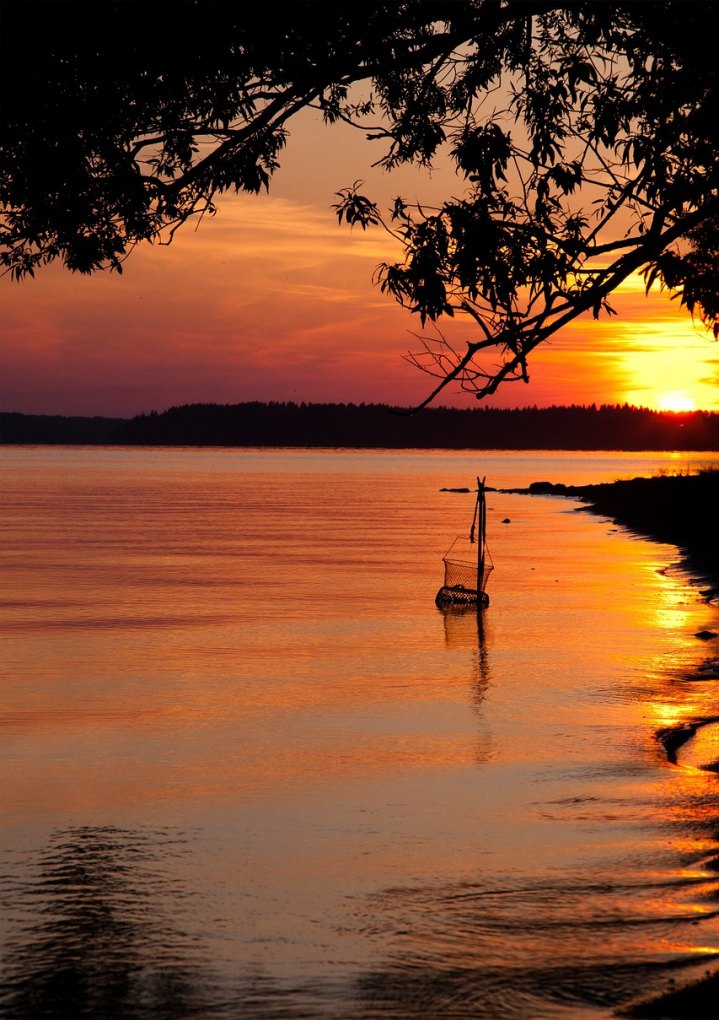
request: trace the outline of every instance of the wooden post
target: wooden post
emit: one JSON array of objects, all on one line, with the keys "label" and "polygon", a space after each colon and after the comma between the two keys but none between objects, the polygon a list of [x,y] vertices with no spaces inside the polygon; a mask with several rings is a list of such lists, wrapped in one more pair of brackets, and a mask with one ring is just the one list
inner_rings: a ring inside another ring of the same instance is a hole
[{"label": "wooden post", "polygon": [[478,492],[477,496],[478,516],[477,538],[478,550],[477,581],[477,585],[478,601],[483,590],[485,562],[486,515],[485,480],[477,478]]}]

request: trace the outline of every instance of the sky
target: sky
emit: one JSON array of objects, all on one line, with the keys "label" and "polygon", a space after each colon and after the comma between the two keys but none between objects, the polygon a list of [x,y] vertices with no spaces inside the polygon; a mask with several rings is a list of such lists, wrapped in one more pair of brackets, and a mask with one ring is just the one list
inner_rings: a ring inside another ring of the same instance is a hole
[{"label": "sky", "polygon": [[[20,283],[0,278],[0,408],[28,413],[127,416],[194,402],[288,401],[417,404],[433,389],[432,380],[404,360],[403,355],[418,348],[419,322],[371,282],[377,263],[400,256],[394,241],[380,230],[341,227],[331,207],[339,189],[363,179],[365,192],[384,205],[397,194],[426,201],[461,192],[461,184],[446,166],[431,173],[406,167],[389,175],[371,165],[382,153],[345,125],[323,126],[311,111],[297,121],[268,195],[220,196],[217,216],[181,228],[171,245],[139,245],[125,264],[123,275],[103,273],[79,277],[55,263]],[[577,320],[530,359],[530,384],[508,384],[484,404],[497,407],[562,404],[621,403],[676,410],[698,408],[719,411],[719,345],[673,301],[655,291],[646,299],[642,279],[633,277],[612,300],[617,317]],[[438,403],[462,407],[478,406],[471,395],[448,389]],[[461,342],[475,338],[470,323],[449,323],[452,338]]]}]

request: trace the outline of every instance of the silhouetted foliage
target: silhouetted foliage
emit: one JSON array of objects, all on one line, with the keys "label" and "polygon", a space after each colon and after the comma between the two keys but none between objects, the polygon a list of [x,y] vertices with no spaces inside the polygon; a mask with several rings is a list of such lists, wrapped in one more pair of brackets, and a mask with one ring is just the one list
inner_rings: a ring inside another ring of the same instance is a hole
[{"label": "silhouetted foliage", "polygon": [[653,3],[408,0],[398,3],[41,3],[3,2],[2,119],[0,182],[2,264],[17,279],[58,257],[72,270],[116,269],[137,241],[167,239],[189,217],[214,212],[216,196],[227,190],[256,192],[269,186],[295,113],[312,105],[329,121],[347,121],[387,144],[382,162],[388,168],[410,161],[429,165],[441,155],[455,161],[460,194],[431,209],[398,198],[387,215],[355,185],[338,192],[337,217],[363,227],[382,224],[404,244],[404,259],[378,267],[378,284],[425,323],[463,314],[475,331],[464,350],[456,350],[439,334],[408,359],[439,379],[427,402],[452,380],[484,397],[506,381],[528,379],[527,357],[536,347],[583,313],[611,314],[610,296],[632,273],[643,272],[647,286],[666,287],[719,336],[719,64],[709,40],[717,39],[719,4],[681,0]]}]

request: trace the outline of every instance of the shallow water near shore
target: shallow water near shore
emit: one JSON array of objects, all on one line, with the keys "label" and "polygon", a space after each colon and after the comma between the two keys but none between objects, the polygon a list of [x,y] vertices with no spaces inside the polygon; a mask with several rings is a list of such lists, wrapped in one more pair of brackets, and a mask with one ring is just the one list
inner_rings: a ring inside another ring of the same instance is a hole
[{"label": "shallow water near shore", "polygon": [[579,484],[719,462],[718,455],[37,448],[2,448],[2,681],[0,761],[3,770],[1,1017],[218,1018],[610,1017],[620,1006],[719,967],[719,776],[705,768],[714,754],[711,725],[700,729],[671,764],[656,733],[719,714],[719,681],[695,679],[719,645],[694,635],[719,629],[719,613],[681,571],[675,548],[639,540],[566,499],[493,492],[488,497],[488,539],[495,566],[485,613],[440,612],[434,605],[445,549],[470,527],[474,494],[439,490],[474,485],[477,474],[499,489],[546,480]]}]

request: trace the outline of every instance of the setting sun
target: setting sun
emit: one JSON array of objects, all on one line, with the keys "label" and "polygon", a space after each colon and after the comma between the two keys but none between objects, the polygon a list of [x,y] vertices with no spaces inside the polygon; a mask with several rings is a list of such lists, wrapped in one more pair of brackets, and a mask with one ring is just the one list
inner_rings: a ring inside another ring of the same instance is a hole
[{"label": "setting sun", "polygon": [[696,401],[684,391],[673,391],[662,394],[658,399],[658,405],[660,410],[678,413],[685,412],[690,412],[696,409]]}]

